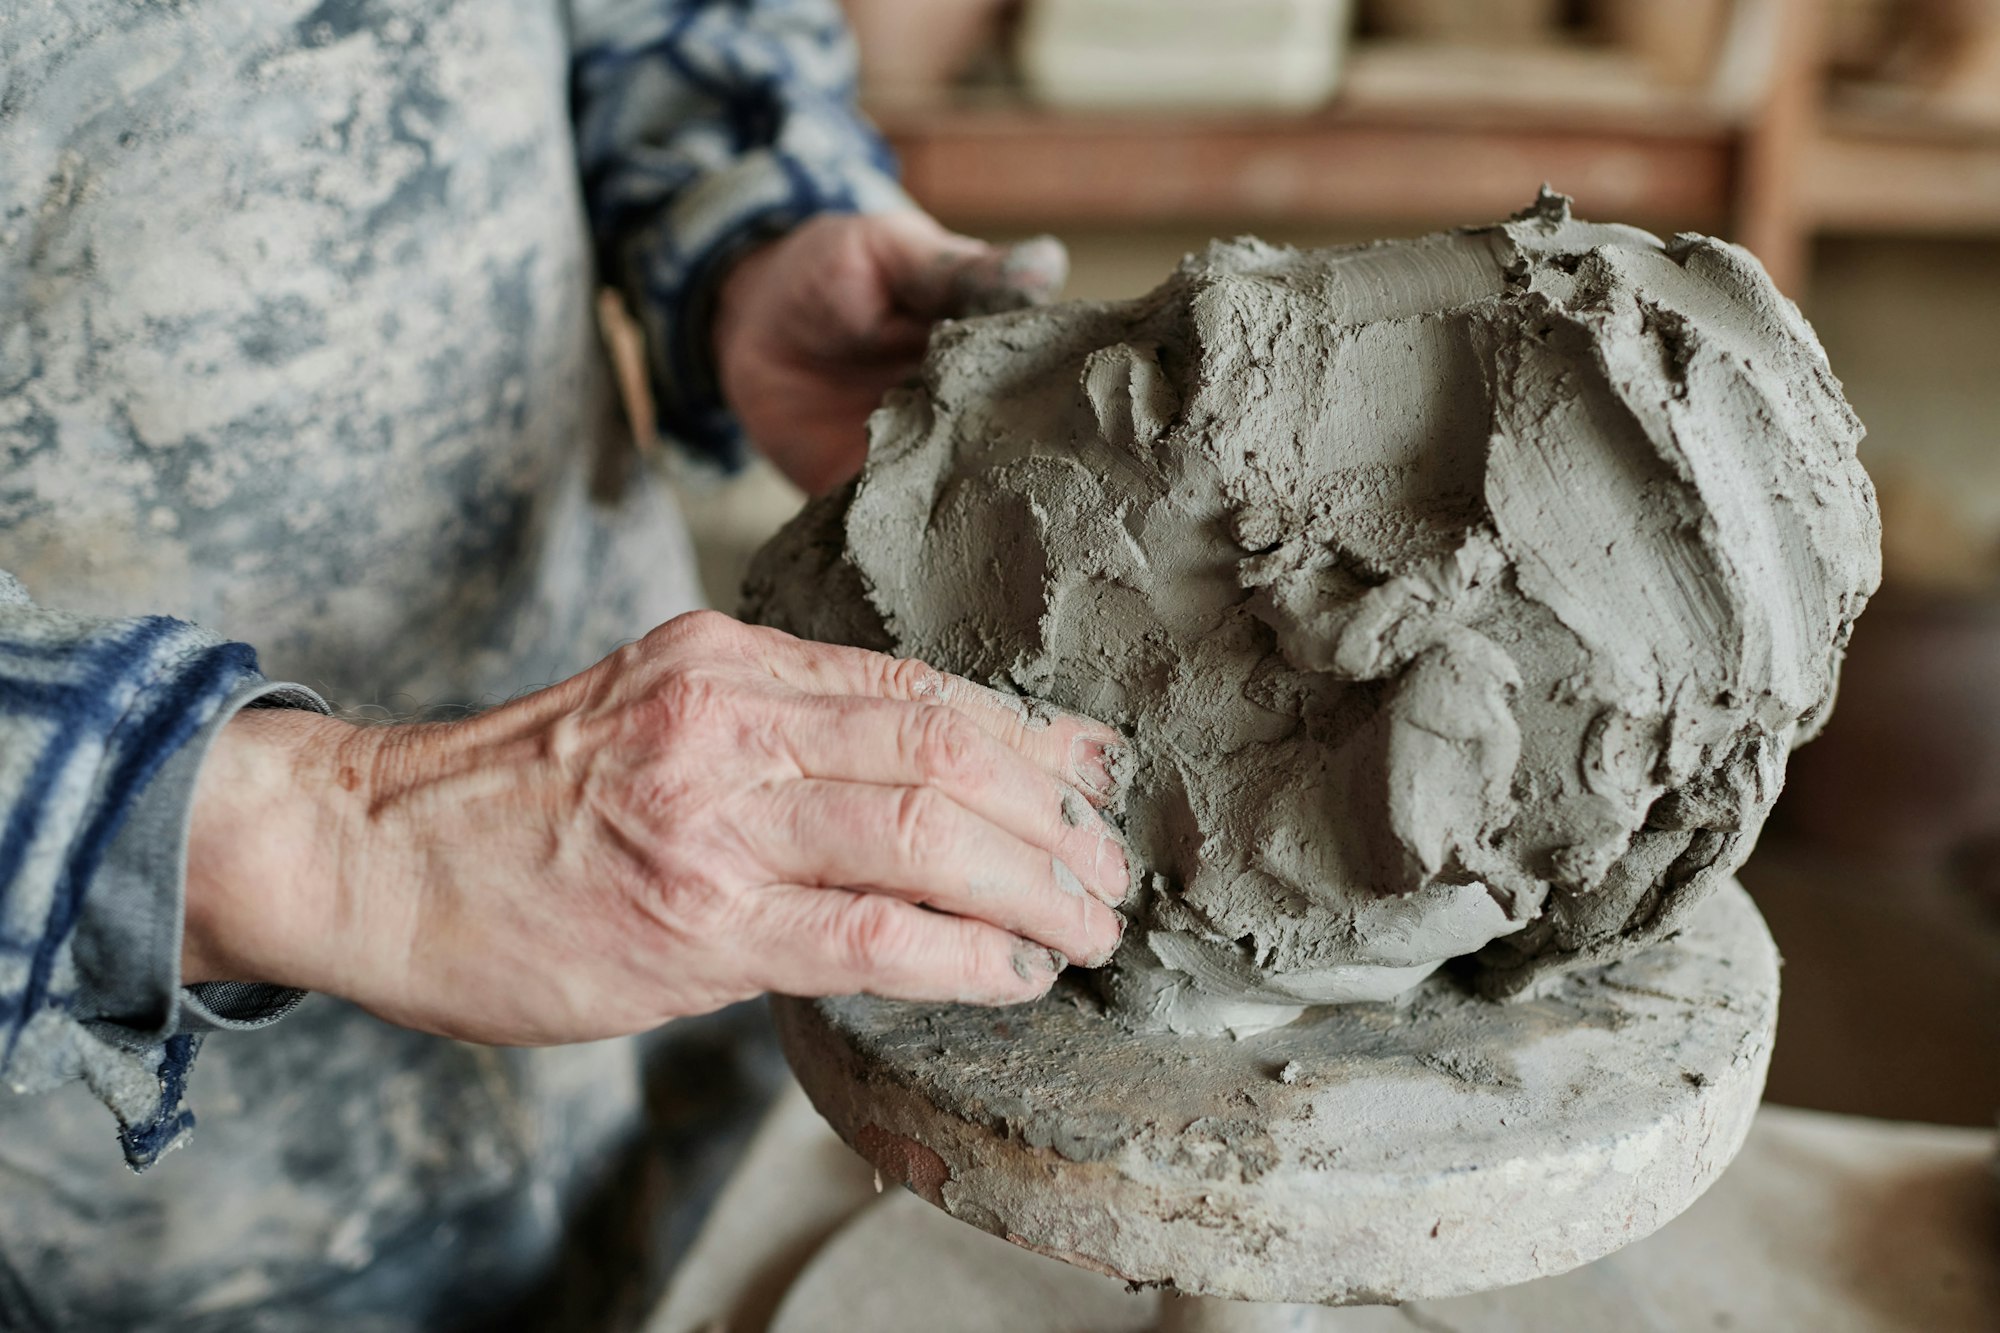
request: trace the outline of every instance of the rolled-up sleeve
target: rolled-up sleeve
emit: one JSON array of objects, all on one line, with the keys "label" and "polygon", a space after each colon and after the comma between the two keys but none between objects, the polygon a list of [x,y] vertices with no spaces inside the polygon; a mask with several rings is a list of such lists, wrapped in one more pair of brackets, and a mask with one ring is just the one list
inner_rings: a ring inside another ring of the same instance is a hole
[{"label": "rolled-up sleeve", "polygon": [[572,82],[579,160],[600,262],[647,334],[650,377],[662,431],[724,469],[741,465],[743,438],[718,389],[708,341],[716,288],[731,262],[749,248],[821,213],[882,211],[911,206],[895,180],[893,159],[855,103],[855,60],[852,41],[835,0],[574,0]]},{"label": "rolled-up sleeve", "polygon": [[81,1078],[113,1112],[127,1160],[137,1170],[181,1142],[194,1122],[184,1094],[203,1032],[272,1022],[296,1003],[296,993],[254,984],[182,988],[179,981],[187,831],[198,764],[216,730],[241,706],[326,707],[308,691],[264,680],[251,649],[170,618],[93,619],[36,606],[12,578],[0,572],[0,929],[0,1078],[13,1093],[27,1095]]}]

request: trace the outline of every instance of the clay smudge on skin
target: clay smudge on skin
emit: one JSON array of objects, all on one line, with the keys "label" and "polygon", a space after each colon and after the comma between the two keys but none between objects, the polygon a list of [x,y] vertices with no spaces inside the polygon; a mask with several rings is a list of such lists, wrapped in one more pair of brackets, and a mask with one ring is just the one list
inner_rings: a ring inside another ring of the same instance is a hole
[{"label": "clay smudge on skin", "polygon": [[[1093,836],[1091,859],[1092,884],[1101,883],[1108,864],[1124,864],[1126,878],[1129,882],[1130,858],[1121,838],[1109,817],[1072,788],[1064,787],[1060,794],[1060,811],[1064,824],[1071,828],[1088,828]],[[1092,888],[1092,894],[1112,907],[1124,899],[1130,884],[1121,884],[1115,892],[1103,892]]]},{"label": "clay smudge on skin", "polygon": [[1114,726],[1130,743],[1103,756],[1139,891],[1123,907],[1133,924],[1104,990],[1127,1024],[1254,1033],[1313,1005],[1396,998],[1451,958],[1489,995],[1532,990],[1563,970],[1620,958],[1668,934],[1747,857],[1794,748],[1824,726],[1850,627],[1879,580],[1879,517],[1855,450],[1862,432],[1809,327],[1746,252],[1715,239],[1580,222],[1551,194],[1509,222],[1399,242],[1304,253],[1248,241],[1213,245],[1140,300],[1051,306],[941,327],[917,385],[891,393],[871,423],[871,456],[857,484],[808,506],[753,565],[745,613],[809,638],[884,647]]},{"label": "clay smudge on skin", "polygon": [[994,314],[1048,301],[1062,289],[1068,275],[1068,250],[1053,236],[1037,236],[970,262],[951,262],[952,305],[963,316]]},{"label": "clay smudge on skin", "polygon": [[1102,802],[1113,803],[1120,797],[1126,784],[1124,775],[1128,770],[1127,750],[1123,745],[1088,736],[1077,736],[1071,743],[1071,779]]},{"label": "clay smudge on skin", "polygon": [[1010,891],[1009,886],[1004,882],[980,876],[973,876],[967,880],[967,894],[974,899],[1006,898]]},{"label": "clay smudge on skin", "polygon": [[1059,952],[1023,940],[1018,943],[1012,956],[1012,966],[1017,975],[1023,980],[1037,982],[1045,981],[1059,974],[1068,963]]},{"label": "clay smudge on skin", "polygon": [[1046,730],[1062,713],[1043,701],[1001,691],[955,675],[940,673],[918,684],[914,692],[919,698],[928,698],[942,704],[975,703],[1007,715],[1029,731]]}]

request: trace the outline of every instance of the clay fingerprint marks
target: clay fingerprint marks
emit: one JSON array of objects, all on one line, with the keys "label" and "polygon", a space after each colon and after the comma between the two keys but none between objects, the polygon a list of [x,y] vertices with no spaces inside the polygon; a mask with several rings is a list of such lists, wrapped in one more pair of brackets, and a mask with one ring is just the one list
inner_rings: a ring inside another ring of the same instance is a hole
[{"label": "clay fingerprint marks", "polygon": [[1745,654],[1741,674],[1786,715],[1763,719],[1767,725],[1788,729],[1799,716],[1823,703],[1831,692],[1831,656],[1840,604],[1830,585],[1841,573],[1827,567],[1827,551],[1810,516],[1797,502],[1810,502],[1811,480],[1791,465],[1794,447],[1739,364],[1703,347],[1689,369],[1690,392],[1729,407],[1692,422],[1685,411],[1673,412],[1683,438],[1700,434],[1707,445],[1690,459],[1696,486],[1724,538],[1719,544],[1737,587],[1755,592],[1744,600]]},{"label": "clay fingerprint marks", "polygon": [[1387,323],[1453,311],[1496,295],[1504,288],[1504,245],[1498,234],[1471,238],[1454,235],[1434,236],[1395,246],[1365,246],[1327,252],[1314,292],[1334,320],[1347,324]]},{"label": "clay fingerprint marks", "polygon": [[1007,441],[972,431],[956,403],[969,402],[978,417],[1006,368],[1005,359],[981,356],[976,329],[950,329],[939,338],[956,338],[959,355],[929,369],[929,387],[891,396],[872,419],[869,463],[846,516],[847,549],[900,652],[916,655],[954,672],[983,678],[998,674],[1022,652],[1032,650],[1048,570],[1026,499],[1008,488],[986,486],[995,451]]},{"label": "clay fingerprint marks", "polygon": [[1716,296],[1732,303],[1733,326],[1752,331],[1762,346],[1786,345],[1801,359],[1792,385],[1793,391],[1807,394],[1806,406],[1817,428],[1807,440],[1850,460],[1864,430],[1833,377],[1822,346],[1795,304],[1778,291],[1753,255],[1741,247],[1710,237],[1685,232],[1669,242],[1664,253],[1691,277],[1700,281]]},{"label": "clay fingerprint marks", "polygon": [[953,458],[949,443],[951,422],[942,420],[927,389],[894,390],[869,420],[870,453],[845,516],[846,552],[868,590],[868,597],[903,651],[908,651],[905,618],[928,517]]},{"label": "clay fingerprint marks", "polygon": [[1511,661],[1500,648],[1472,631],[1452,627],[1402,671],[1386,706],[1385,772],[1389,827],[1404,856],[1396,882],[1378,886],[1409,893],[1436,882],[1439,876],[1478,862],[1480,846],[1512,817],[1510,788],[1522,749],[1511,698],[1521,682]]},{"label": "clay fingerprint marks", "polygon": [[1662,252],[1627,248],[1594,258],[1609,290],[1634,292],[1603,325],[1598,349],[1608,385],[1704,513],[1702,539],[1727,586],[1741,633],[1729,679],[1773,701],[1764,725],[1783,730],[1825,696],[1838,597],[1828,588],[1827,549],[1809,512],[1816,473],[1826,468],[1825,447],[1804,438],[1820,432],[1809,404],[1825,361],[1809,331],[1745,257],[1719,274],[1732,285],[1724,289],[1684,271]]},{"label": "clay fingerprint marks", "polygon": [[1352,773],[1339,798],[1360,808],[1365,817],[1348,821],[1370,848],[1365,882],[1379,892],[1409,894],[1439,882],[1440,875],[1461,882],[1484,860],[1491,837],[1514,817],[1512,785],[1523,747],[1513,703],[1522,680],[1509,654],[1470,626],[1503,569],[1502,555],[1484,538],[1475,536],[1446,556],[1434,558],[1364,592],[1341,588],[1309,565],[1276,573],[1259,597],[1258,606],[1291,666],[1356,682],[1391,681],[1380,712],[1342,754]]},{"label": "clay fingerprint marks", "polygon": [[[925,504],[920,492],[895,500],[905,546],[898,552],[869,548],[869,562],[904,590],[893,602],[892,625],[903,648],[980,680],[1006,680],[1031,693],[1044,693],[1064,682],[1061,667],[1096,646],[1098,634],[1088,615],[1090,597],[1106,585],[1138,583],[1142,559],[1122,522],[1123,510],[1085,463],[1069,457],[1033,455],[961,472],[944,482],[933,502]],[[884,490],[895,485],[894,473],[883,473],[872,484]]]},{"label": "clay fingerprint marks", "polygon": [[[1661,289],[1700,319],[1700,334],[1681,326],[1675,338],[1687,392],[1664,403],[1665,426],[1689,442],[1687,468],[1711,513],[1736,579],[1757,594],[1747,676],[1785,715],[1759,719],[1780,732],[1830,702],[1839,641],[1880,578],[1879,525],[1871,487],[1854,454],[1862,429],[1840,394],[1813,333],[1746,253],[1717,241],[1679,247],[1689,267],[1677,285]],[[1697,417],[1688,403],[1715,405]]]},{"label": "clay fingerprint marks", "polygon": [[1300,342],[1312,337],[1324,345],[1297,359],[1311,379],[1297,386],[1296,397],[1310,415],[1298,425],[1299,436],[1317,481],[1310,504],[1337,527],[1343,553],[1377,570],[1391,570],[1458,545],[1478,514],[1488,420],[1484,372],[1463,319],[1441,316],[1339,328],[1300,330]]},{"label": "clay fingerprint marks", "polygon": [[1180,396],[1158,361],[1158,345],[1121,343],[1089,353],[1082,369],[1082,383],[1104,441],[1146,462],[1152,446],[1166,431],[1181,410]]},{"label": "clay fingerprint marks", "polygon": [[1034,651],[1010,664],[1007,674],[1022,689],[1082,707],[1082,691],[1101,688],[1100,703],[1116,697],[1147,655],[1107,651],[1107,644],[1121,643],[1116,628],[1158,616],[1141,592],[1148,588],[1149,561],[1126,524],[1129,497],[1114,494],[1095,471],[1089,450],[1077,456],[1038,454],[1012,461],[994,473],[999,486],[1025,500],[1030,521],[1022,526],[1042,560],[1041,613],[1029,636]]},{"label": "clay fingerprint marks", "polygon": [[1005,468],[947,481],[920,537],[921,545],[905,557],[917,595],[907,598],[896,619],[899,631],[918,653],[976,679],[1047,674],[1030,666],[1045,650],[1042,627],[1049,614],[1052,574],[1043,521],[1031,497],[1018,488],[1018,468]]},{"label": "clay fingerprint marks", "polygon": [[1685,481],[1663,461],[1653,442],[1607,381],[1595,349],[1597,332],[1563,314],[1546,312],[1542,329],[1503,339],[1496,353],[1496,388],[1484,494],[1502,549],[1511,557],[1520,593],[1547,606],[1585,645],[1598,668],[1593,692],[1636,714],[1661,711],[1672,698],[1671,681],[1690,676],[1712,691],[1733,686],[1743,654],[1740,592],[1710,546],[1701,518],[1684,493]]}]

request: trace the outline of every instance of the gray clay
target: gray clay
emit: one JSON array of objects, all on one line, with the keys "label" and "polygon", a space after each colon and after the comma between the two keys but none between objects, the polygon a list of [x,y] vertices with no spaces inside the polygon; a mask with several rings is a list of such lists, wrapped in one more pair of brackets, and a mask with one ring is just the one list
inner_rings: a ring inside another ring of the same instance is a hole
[{"label": "gray clay", "polygon": [[1515,993],[1554,971],[1622,956],[1669,933],[1746,858],[1794,747],[1824,724],[1849,629],[1879,579],[1879,517],[1855,448],[1862,433],[1811,330],[1746,251],[1713,239],[1575,222],[1560,196],[1549,195],[1508,223],[1399,242],[1305,253],[1248,240],[1210,246],[1147,297],[1124,303],[1066,303],[942,327],[916,386],[893,393],[871,423],[871,456],[857,485],[811,506],[758,557],[746,613],[804,636],[892,651],[1119,725],[1133,740],[1128,792],[1117,814],[1140,868],[1127,939],[1105,981],[1119,1013],[1137,1026],[1249,1031],[1288,1021],[1303,1005],[1393,998],[1454,957],[1489,994]]}]

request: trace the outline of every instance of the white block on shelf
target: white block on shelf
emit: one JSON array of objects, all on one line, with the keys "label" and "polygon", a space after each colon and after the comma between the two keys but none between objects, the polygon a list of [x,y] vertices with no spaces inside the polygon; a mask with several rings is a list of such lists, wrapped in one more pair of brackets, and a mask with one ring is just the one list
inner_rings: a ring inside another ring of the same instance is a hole
[{"label": "white block on shelf", "polygon": [[1351,0],[1031,0],[1019,39],[1020,66],[1030,93],[1045,104],[1070,108],[1245,108],[1306,109],[1326,101],[1335,89],[1351,25]]}]

